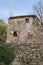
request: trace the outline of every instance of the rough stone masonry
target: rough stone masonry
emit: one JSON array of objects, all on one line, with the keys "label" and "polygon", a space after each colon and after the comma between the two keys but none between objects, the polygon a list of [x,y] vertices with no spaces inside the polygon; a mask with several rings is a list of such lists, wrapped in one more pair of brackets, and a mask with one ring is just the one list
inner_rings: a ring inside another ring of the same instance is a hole
[{"label": "rough stone masonry", "polygon": [[41,25],[39,20],[37,16],[35,15],[23,15],[25,16],[20,16],[10,17],[8,22],[9,24],[8,25],[7,38],[7,43],[12,43],[11,46],[12,44],[11,48],[13,52],[16,56],[16,57],[12,63],[10,64],[13,65],[43,65],[43,33],[41,29]]},{"label": "rough stone masonry", "polygon": [[[33,38],[35,37],[35,33],[40,33],[41,29],[40,26],[41,26],[38,17],[36,15],[23,15],[23,16],[15,16],[15,17],[9,17],[9,19],[8,19],[7,43],[21,43],[21,42],[26,42],[27,41],[27,38],[28,40],[32,37]],[[29,39],[28,38],[29,38]]]}]

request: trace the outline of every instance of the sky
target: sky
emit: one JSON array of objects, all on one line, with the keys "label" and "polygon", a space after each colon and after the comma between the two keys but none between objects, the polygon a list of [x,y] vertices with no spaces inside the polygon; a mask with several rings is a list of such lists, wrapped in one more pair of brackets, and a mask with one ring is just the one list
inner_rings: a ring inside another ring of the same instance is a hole
[{"label": "sky", "polygon": [[2,19],[7,23],[8,23],[8,19],[11,15],[12,16],[25,15],[31,14],[29,15],[33,14],[33,5],[34,5],[40,0],[0,0],[0,19]]}]

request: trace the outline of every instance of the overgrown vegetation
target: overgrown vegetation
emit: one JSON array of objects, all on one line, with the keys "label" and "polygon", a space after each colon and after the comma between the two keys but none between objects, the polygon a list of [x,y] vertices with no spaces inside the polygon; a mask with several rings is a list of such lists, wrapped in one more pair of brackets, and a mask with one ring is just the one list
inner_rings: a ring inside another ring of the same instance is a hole
[{"label": "overgrown vegetation", "polygon": [[[8,48],[11,46],[7,44],[5,44],[7,35],[7,24],[3,22],[5,21],[1,20],[0,21],[0,65],[8,65],[14,60],[15,56],[16,55],[12,53],[14,52],[10,49],[12,48]],[[2,43],[3,43],[3,44],[2,45]]]},{"label": "overgrown vegetation", "polygon": [[0,62],[4,63],[6,65],[10,65],[10,63],[14,60],[15,56],[15,54],[12,54],[14,53],[7,48],[9,46],[5,45],[6,46],[1,45],[0,48]]},{"label": "overgrown vegetation", "polygon": [[2,43],[6,41],[7,31],[7,24],[3,22],[5,21],[1,20],[0,21],[0,43]]},{"label": "overgrown vegetation", "polygon": [[43,22],[41,22],[41,26],[43,27]]}]

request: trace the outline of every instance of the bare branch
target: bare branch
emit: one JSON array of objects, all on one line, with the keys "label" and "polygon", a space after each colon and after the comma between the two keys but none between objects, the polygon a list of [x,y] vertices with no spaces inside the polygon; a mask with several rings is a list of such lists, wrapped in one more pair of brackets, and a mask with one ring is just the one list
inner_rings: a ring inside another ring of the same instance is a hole
[{"label": "bare branch", "polygon": [[36,14],[40,19],[41,22],[43,19],[43,2],[40,0],[37,4],[33,6],[33,8]]}]

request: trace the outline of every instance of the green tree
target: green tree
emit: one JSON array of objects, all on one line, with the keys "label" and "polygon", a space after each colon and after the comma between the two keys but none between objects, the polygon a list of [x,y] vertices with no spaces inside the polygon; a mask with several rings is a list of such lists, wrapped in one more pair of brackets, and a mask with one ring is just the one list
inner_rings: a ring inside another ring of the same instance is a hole
[{"label": "green tree", "polygon": [[7,32],[7,24],[3,22],[5,21],[1,20],[0,21],[0,43],[3,42],[7,41],[6,40]]}]

